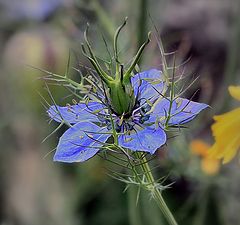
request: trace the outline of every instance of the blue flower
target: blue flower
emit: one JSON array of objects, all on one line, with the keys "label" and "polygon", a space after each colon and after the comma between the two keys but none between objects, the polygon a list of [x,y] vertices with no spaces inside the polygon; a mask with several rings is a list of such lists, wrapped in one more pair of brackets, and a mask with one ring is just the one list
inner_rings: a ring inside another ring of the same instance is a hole
[{"label": "blue flower", "polygon": [[105,146],[107,141],[113,134],[113,126],[117,133],[118,145],[133,151],[140,151],[154,154],[157,149],[166,143],[167,137],[165,130],[170,126],[179,126],[190,121],[196,117],[200,111],[208,107],[208,105],[192,101],[179,97],[172,100],[164,97],[167,88],[167,83],[161,71],[155,69],[151,69],[137,74],[131,78],[131,83],[134,92],[135,102],[132,110],[128,114],[118,115],[111,106],[107,97],[99,100],[82,102],[74,105],[63,107],[52,105],[47,112],[50,118],[58,122],[65,122],[71,126],[60,138],[54,158],[54,161],[69,162],[82,162],[87,160],[97,154]]}]

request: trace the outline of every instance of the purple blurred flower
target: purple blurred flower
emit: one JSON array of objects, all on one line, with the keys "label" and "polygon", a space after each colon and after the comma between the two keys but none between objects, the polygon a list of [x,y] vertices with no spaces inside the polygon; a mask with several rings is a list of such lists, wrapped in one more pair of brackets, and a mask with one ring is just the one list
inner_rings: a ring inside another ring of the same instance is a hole
[{"label": "purple blurred flower", "polygon": [[3,6],[5,10],[5,16],[9,18],[10,19],[16,20],[29,19],[39,21],[43,20],[47,17],[53,12],[60,6],[63,5],[64,0],[24,0],[18,1],[20,0],[14,0],[8,1],[0,0],[0,5],[4,5]]},{"label": "purple blurred flower", "polygon": [[71,126],[62,136],[59,141],[56,152],[54,156],[54,161],[70,162],[82,162],[87,160],[97,154],[104,145],[107,140],[113,135],[113,125],[118,134],[118,142],[119,146],[135,151],[141,151],[153,154],[160,147],[166,143],[167,138],[165,128],[169,126],[179,126],[190,121],[195,118],[199,112],[209,106],[205,104],[195,102],[179,97],[171,101],[167,98],[163,97],[166,87],[166,83],[161,71],[155,69],[151,69],[137,74],[131,78],[131,81],[136,101],[133,110],[127,115],[118,115],[109,107],[107,98],[98,102],[96,101],[84,102],[69,106],[63,107],[52,105],[47,112],[50,118],[60,123],[63,121]]}]

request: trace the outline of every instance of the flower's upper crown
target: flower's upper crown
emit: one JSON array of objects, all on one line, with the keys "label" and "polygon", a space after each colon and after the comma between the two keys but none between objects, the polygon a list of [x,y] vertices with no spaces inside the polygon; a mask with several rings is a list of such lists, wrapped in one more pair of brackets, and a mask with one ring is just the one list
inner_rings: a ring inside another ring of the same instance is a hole
[{"label": "flower's upper crown", "polygon": [[130,115],[134,109],[136,101],[132,84],[131,79],[132,73],[142,54],[145,47],[150,42],[149,35],[146,42],[140,47],[133,60],[129,67],[125,69],[124,64],[120,63],[118,55],[119,55],[117,41],[118,43],[118,39],[121,29],[126,25],[127,17],[124,22],[117,30],[114,37],[114,46],[113,44],[114,52],[115,74],[109,74],[103,70],[94,53],[88,40],[87,34],[88,32],[88,26],[85,32],[85,39],[87,50],[82,43],[82,49],[84,54],[89,60],[93,66],[95,68],[96,72],[107,88],[106,94],[108,95],[110,105],[115,114],[120,115]]}]

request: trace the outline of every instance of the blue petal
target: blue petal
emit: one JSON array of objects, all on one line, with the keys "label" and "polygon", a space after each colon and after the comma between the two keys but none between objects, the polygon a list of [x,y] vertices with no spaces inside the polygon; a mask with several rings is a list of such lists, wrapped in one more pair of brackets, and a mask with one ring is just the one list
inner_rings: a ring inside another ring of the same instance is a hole
[{"label": "blue petal", "polygon": [[146,127],[145,129],[137,131],[131,131],[129,135],[128,134],[120,135],[119,138],[119,145],[123,147],[128,148],[133,151],[141,151],[148,152],[152,154],[160,147],[166,143],[166,135],[165,131],[161,128],[154,129],[153,127]]},{"label": "blue petal", "polygon": [[[178,125],[186,123],[190,121],[196,117],[202,110],[210,106],[207,105],[207,104],[191,101],[187,99],[182,98],[178,98],[172,102],[170,117],[169,121],[168,122],[169,125]],[[152,114],[150,118],[150,122],[157,119],[164,124],[166,121],[169,114],[170,101],[166,99],[162,99],[154,106]]]},{"label": "blue petal", "polygon": [[87,104],[83,103],[77,103],[79,104],[64,107],[52,105],[48,110],[47,112],[50,118],[58,122],[62,122],[63,120],[69,123],[69,124],[73,124],[77,123],[81,121],[96,121],[97,119],[96,115],[93,112],[100,111],[104,108],[104,105],[98,102],[88,102]]},{"label": "blue petal", "polygon": [[134,90],[134,92],[135,96],[139,96],[139,99],[145,100],[147,99],[153,101],[157,99],[160,95],[159,93],[163,94],[166,87],[166,85],[164,77],[161,71],[160,71],[156,69],[150,69],[150,70],[139,73],[132,77],[131,80]]},{"label": "blue petal", "polygon": [[112,135],[105,132],[108,132],[107,128],[100,127],[92,123],[88,122],[81,122],[76,124],[67,130],[61,137],[58,144],[56,152],[54,156],[54,161],[58,161],[70,163],[75,162],[82,162],[87,160],[95,155],[103,145],[103,143]]}]

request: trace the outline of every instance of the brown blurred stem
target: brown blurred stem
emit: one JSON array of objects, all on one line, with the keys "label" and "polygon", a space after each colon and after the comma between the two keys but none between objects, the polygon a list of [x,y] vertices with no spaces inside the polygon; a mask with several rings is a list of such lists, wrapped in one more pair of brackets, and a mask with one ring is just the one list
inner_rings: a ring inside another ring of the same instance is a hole
[{"label": "brown blurred stem", "polygon": [[[239,67],[240,49],[240,44],[239,46],[240,38],[240,15],[239,17],[240,9],[240,2],[236,2],[237,6],[237,11],[235,15],[235,23],[233,26],[233,35],[229,45],[228,54],[225,72],[225,75],[223,91],[225,93],[227,89],[227,86],[236,84],[238,71]],[[230,101],[230,95],[226,93],[223,103],[220,109],[217,110],[220,112],[224,111],[229,107]]]}]

